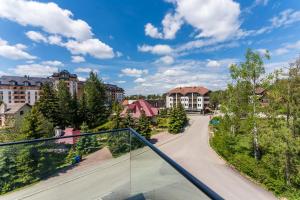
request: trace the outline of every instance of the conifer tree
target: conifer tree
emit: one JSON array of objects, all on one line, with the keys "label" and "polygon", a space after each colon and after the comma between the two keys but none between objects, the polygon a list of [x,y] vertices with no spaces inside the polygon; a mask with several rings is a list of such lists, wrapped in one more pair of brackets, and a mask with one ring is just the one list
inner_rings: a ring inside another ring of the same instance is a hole
[{"label": "conifer tree", "polygon": [[105,121],[108,115],[108,112],[106,98],[106,92],[105,87],[101,80],[98,77],[96,73],[92,72],[91,72],[89,77],[86,82],[84,88],[84,92],[87,110],[87,119],[86,121],[90,128],[97,127],[95,126],[99,125]]},{"label": "conifer tree", "polygon": [[38,110],[51,122],[56,126],[60,124],[61,119],[59,113],[59,109],[57,96],[55,91],[50,83],[46,83],[42,86],[41,91],[41,96],[39,100],[36,105]]},{"label": "conifer tree", "polygon": [[61,119],[59,125],[63,128],[71,124],[72,122],[72,98],[66,83],[66,82],[62,80],[58,82],[57,93],[59,111],[59,115]]},{"label": "conifer tree", "polygon": [[24,134],[25,139],[36,139],[41,138],[50,137],[54,134],[53,131],[53,124],[46,119],[38,110],[35,106],[33,106],[30,112],[27,113],[24,118],[22,122],[21,130],[20,131],[23,136]]}]

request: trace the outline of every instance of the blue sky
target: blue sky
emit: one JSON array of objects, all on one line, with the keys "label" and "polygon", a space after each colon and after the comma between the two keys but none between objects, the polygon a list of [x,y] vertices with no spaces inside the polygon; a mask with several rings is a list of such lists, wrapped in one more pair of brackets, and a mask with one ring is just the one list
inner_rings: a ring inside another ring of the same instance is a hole
[{"label": "blue sky", "polygon": [[81,80],[85,80],[91,70],[97,71],[104,82],[116,84],[124,88],[127,94],[136,94],[163,93],[176,86],[197,85],[205,86],[212,90],[224,88],[229,80],[228,65],[241,62],[247,47],[262,53],[267,49],[271,55],[271,60],[266,62],[265,69],[269,72],[286,65],[298,57],[300,49],[300,5],[299,0],[239,0],[154,0],[150,1],[132,0],[123,1],[119,0],[79,0],[73,1],[65,0],[41,1],[17,0],[1,0],[0,5],[0,75],[15,75],[48,76],[59,70],[66,69],[77,74]]}]

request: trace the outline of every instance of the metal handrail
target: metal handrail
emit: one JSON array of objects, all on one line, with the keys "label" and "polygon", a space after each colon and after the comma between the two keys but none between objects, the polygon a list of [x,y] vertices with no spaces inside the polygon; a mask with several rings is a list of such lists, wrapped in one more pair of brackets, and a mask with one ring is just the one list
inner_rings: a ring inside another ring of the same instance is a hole
[{"label": "metal handrail", "polygon": [[196,187],[204,193],[210,198],[214,200],[224,200],[221,196],[216,193],[206,185],[191,174],[185,169],[176,162],[169,157],[156,147],[137,132],[134,129],[130,128],[123,128],[121,129],[117,129],[105,131],[102,131],[94,133],[86,133],[75,135],[65,136],[46,138],[35,139],[29,140],[25,140],[13,142],[4,143],[0,143],[0,147],[16,145],[25,144],[31,144],[41,142],[57,140],[66,138],[70,138],[88,136],[104,134],[109,133],[114,133],[124,131],[128,131],[136,137],[152,150],[161,158],[169,164],[178,172],[189,181]]},{"label": "metal handrail", "polygon": [[0,143],[0,147],[7,146],[22,144],[29,144],[41,142],[56,140],[67,138],[81,137],[86,136],[98,135],[102,134],[118,132],[123,131],[127,131],[130,129],[126,128],[122,128],[124,129],[118,129],[103,131],[92,133],[84,133],[76,135],[65,136],[55,137],[47,138],[43,138],[28,140],[23,140],[14,142]]}]

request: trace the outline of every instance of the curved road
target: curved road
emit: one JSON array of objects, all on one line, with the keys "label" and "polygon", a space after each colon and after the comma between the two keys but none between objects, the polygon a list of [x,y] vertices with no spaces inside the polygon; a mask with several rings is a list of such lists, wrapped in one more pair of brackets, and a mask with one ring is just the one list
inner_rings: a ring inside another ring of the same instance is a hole
[{"label": "curved road", "polygon": [[191,126],[184,132],[182,136],[170,142],[160,146],[159,148],[172,158],[178,162],[197,178],[206,184],[219,194],[226,199],[235,200],[263,200],[276,199],[273,194],[265,190],[256,184],[248,180],[226,165],[224,161],[218,157],[216,153],[212,149],[209,144],[209,139],[208,128],[209,118],[206,116],[195,116],[190,116],[190,120]]}]

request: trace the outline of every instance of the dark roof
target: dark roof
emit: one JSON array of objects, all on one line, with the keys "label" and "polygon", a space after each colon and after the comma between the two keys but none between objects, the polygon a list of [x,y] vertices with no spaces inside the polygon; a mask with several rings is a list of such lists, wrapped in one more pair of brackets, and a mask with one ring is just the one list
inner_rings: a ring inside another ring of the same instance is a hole
[{"label": "dark roof", "polygon": [[72,74],[68,71],[66,70],[62,70],[62,71],[55,73],[53,73],[52,77],[68,78],[77,78],[77,75],[76,74]]},{"label": "dark roof", "polygon": [[203,87],[199,87],[193,86],[195,87],[181,87],[175,88],[169,91],[168,93],[171,94],[179,93],[183,95],[185,95],[189,93],[197,93],[203,95],[207,94],[210,91],[207,88]]},{"label": "dark roof", "polygon": [[36,83],[41,83],[50,82],[52,81],[48,78],[35,77],[23,76],[3,76],[1,77],[0,78],[0,85],[10,85],[10,82],[14,81],[17,82],[17,85],[24,85],[25,82],[29,82],[31,86],[34,86],[38,84]]},{"label": "dark roof", "polygon": [[108,84],[104,84],[107,90],[113,90],[120,91],[124,91],[124,89],[117,86],[118,85]]}]

